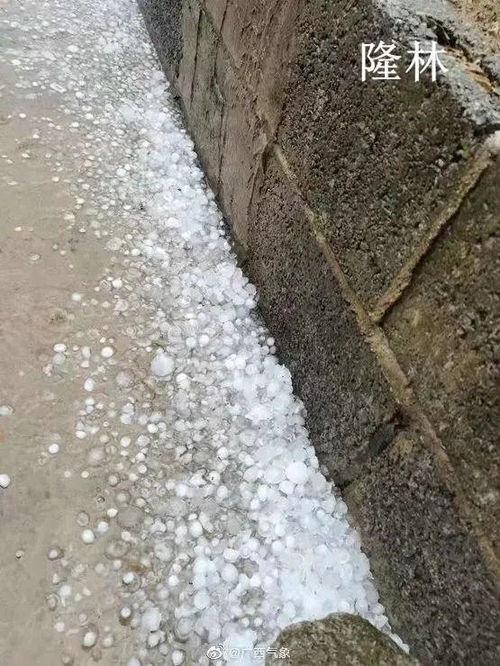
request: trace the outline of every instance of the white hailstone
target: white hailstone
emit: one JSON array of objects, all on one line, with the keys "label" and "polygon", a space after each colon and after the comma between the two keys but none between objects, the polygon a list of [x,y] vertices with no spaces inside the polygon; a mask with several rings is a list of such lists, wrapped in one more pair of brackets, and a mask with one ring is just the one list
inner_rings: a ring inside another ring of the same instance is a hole
[{"label": "white hailstone", "polygon": [[48,449],[49,454],[54,455],[58,453],[60,449],[59,444],[55,443],[51,443],[48,447],[47,451]]},{"label": "white hailstone", "polygon": [[57,547],[56,547],[49,549],[48,555],[48,559],[51,560],[55,560],[60,558],[63,556],[63,552],[61,548]]},{"label": "white hailstone", "polygon": [[66,356],[61,353],[57,353],[53,355],[52,361],[54,365],[62,365],[66,360]]},{"label": "white hailstone", "polygon": [[96,632],[92,631],[87,631],[84,635],[82,639],[82,644],[84,648],[90,648],[94,646],[95,645],[97,640],[97,636]]},{"label": "white hailstone", "polygon": [[64,600],[69,598],[71,596],[72,590],[71,586],[67,584],[63,584],[59,589],[59,597]]},{"label": "white hailstone", "polygon": [[151,632],[155,632],[159,629],[161,622],[162,617],[160,611],[156,608],[153,607],[146,610],[143,614],[141,618],[141,625],[144,630]]},{"label": "white hailstone", "polygon": [[121,279],[120,278],[116,278],[112,280],[112,284],[113,288],[118,289],[120,289],[123,285],[123,283]]},{"label": "white hailstone", "polygon": [[56,632],[60,633],[64,632],[65,628],[65,626],[64,622],[57,622],[54,626],[54,628]]},{"label": "white hailstone", "polygon": [[97,531],[101,534],[102,534],[106,533],[109,529],[109,523],[103,520],[98,522],[97,527]]},{"label": "white hailstone", "polygon": [[120,609],[120,617],[124,620],[126,620],[130,618],[132,614],[132,610],[128,607],[124,607]]},{"label": "white hailstone", "polygon": [[67,346],[63,343],[57,343],[53,345],[53,351],[57,353],[63,353],[67,350]]},{"label": "white hailstone", "polygon": [[188,494],[189,490],[187,485],[182,483],[180,483],[176,485],[175,489],[175,493],[177,497],[182,498],[186,497]]},{"label": "white hailstone", "polygon": [[94,542],[95,540],[95,536],[94,532],[90,529],[86,529],[82,531],[81,536],[82,541],[86,544],[90,544]]},{"label": "white hailstone", "polygon": [[203,610],[209,606],[210,602],[210,597],[207,591],[202,589],[195,594],[194,599],[194,605],[197,610]]},{"label": "white hailstone", "polygon": [[114,349],[110,346],[106,346],[101,349],[101,355],[102,357],[107,359],[112,357],[114,353]]},{"label": "white hailstone", "polygon": [[14,408],[9,405],[1,405],[0,408],[0,416],[9,416],[13,414],[14,412]]},{"label": "white hailstone", "polygon": [[203,528],[201,523],[198,520],[194,520],[190,522],[189,527],[189,533],[195,538],[199,538],[203,533]]},{"label": "white hailstone", "polygon": [[172,576],[171,574],[167,580],[168,585],[171,587],[176,587],[179,583],[180,582],[178,576],[177,577],[174,573]]},{"label": "white hailstone", "polygon": [[203,347],[207,346],[209,344],[210,340],[209,336],[205,334],[204,334],[200,336],[198,340],[200,346]]},{"label": "white hailstone", "polygon": [[5,489],[10,485],[11,481],[11,479],[9,475],[1,472],[0,477],[0,487]]},{"label": "white hailstone", "polygon": [[173,554],[171,549],[163,542],[157,542],[154,547],[154,553],[157,558],[161,561],[166,562],[172,559]]},{"label": "white hailstone", "polygon": [[173,373],[175,365],[173,359],[168,356],[162,352],[158,352],[154,358],[151,363],[151,373],[157,377],[165,377],[169,376]]},{"label": "white hailstone", "polygon": [[219,501],[223,501],[225,499],[229,496],[229,491],[226,486],[219,486],[216,492],[216,496]]},{"label": "white hailstone", "polygon": [[135,579],[135,576],[133,572],[126,572],[123,576],[122,578],[123,582],[127,585],[129,585],[133,583]]},{"label": "white hailstone", "polygon": [[174,650],[172,653],[171,657],[173,666],[180,666],[183,664],[184,660],[184,652],[180,650]]},{"label": "white hailstone", "polygon": [[238,571],[233,564],[228,563],[224,565],[221,573],[223,580],[229,583],[233,583],[238,580]]},{"label": "white hailstone", "polygon": [[239,553],[236,549],[226,548],[224,551],[223,555],[224,559],[228,562],[235,562],[239,557]]},{"label": "white hailstone", "polygon": [[133,657],[127,662],[127,666],[141,666],[141,663],[139,659],[135,657]]},{"label": "white hailstone", "polygon": [[293,483],[298,484],[304,484],[307,480],[309,476],[309,471],[305,464],[300,461],[290,463],[285,470],[286,477]]},{"label": "white hailstone", "polygon": [[72,294],[71,299],[74,302],[81,302],[83,297],[82,294],[76,292]]},{"label": "white hailstone", "polygon": [[85,380],[84,385],[84,389],[89,392],[93,391],[95,387],[95,381],[91,378],[89,378]]}]

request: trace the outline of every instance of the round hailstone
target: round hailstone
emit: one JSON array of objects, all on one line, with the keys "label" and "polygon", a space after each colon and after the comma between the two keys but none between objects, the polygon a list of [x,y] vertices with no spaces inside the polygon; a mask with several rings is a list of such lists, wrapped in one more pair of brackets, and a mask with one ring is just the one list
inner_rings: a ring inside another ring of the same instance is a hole
[{"label": "round hailstone", "polygon": [[49,454],[54,455],[58,453],[60,449],[59,445],[57,443],[53,443],[49,445],[47,451],[48,449]]},{"label": "round hailstone", "polygon": [[132,378],[128,373],[124,372],[120,372],[116,377],[116,383],[121,387],[125,388],[131,385],[132,381]]},{"label": "round hailstone", "polygon": [[95,387],[95,383],[93,379],[89,378],[84,382],[84,389],[89,392],[93,391]]},{"label": "round hailstone", "polygon": [[179,650],[174,650],[171,655],[172,663],[175,666],[180,666],[184,661],[184,652],[183,652]]},{"label": "round hailstone", "polygon": [[61,548],[57,546],[55,546],[48,551],[48,559],[51,560],[56,560],[62,558],[64,553],[63,552]]},{"label": "round hailstone", "polygon": [[304,484],[307,480],[309,475],[309,471],[305,464],[300,461],[296,461],[298,462],[293,462],[288,465],[285,470],[286,477],[293,483],[298,484]]},{"label": "round hailstone", "polygon": [[194,599],[194,605],[197,610],[203,610],[209,606],[210,602],[210,596],[206,590],[201,590],[195,594]]},{"label": "round hailstone", "polygon": [[168,356],[164,353],[160,351],[155,357],[151,363],[151,372],[157,377],[166,377],[172,374],[174,367],[174,361]]},{"label": "round hailstone", "polygon": [[144,629],[150,632],[158,631],[161,621],[162,617],[160,611],[156,608],[151,608],[146,610],[141,619],[141,624]]},{"label": "round hailstone", "polygon": [[14,409],[9,405],[1,405],[0,408],[0,416],[9,416],[13,414],[14,413]]},{"label": "round hailstone", "polygon": [[198,520],[195,520],[190,523],[189,527],[189,531],[191,535],[195,538],[199,538],[203,533],[203,528],[201,524]]},{"label": "round hailstone", "polygon": [[57,353],[63,353],[65,352],[67,348],[65,344],[63,343],[55,343],[53,347],[53,351]]},{"label": "round hailstone", "polygon": [[87,631],[84,635],[82,641],[82,645],[86,648],[90,648],[94,646],[97,640],[97,636],[95,632],[93,631]]},{"label": "round hailstone", "polygon": [[130,618],[132,614],[132,610],[128,607],[123,607],[120,611],[120,616],[123,620],[127,620]]},{"label": "round hailstone", "polygon": [[114,353],[114,349],[110,346],[106,346],[102,348],[101,352],[101,356],[104,358],[110,358],[112,357]]},{"label": "round hailstone", "polygon": [[0,487],[3,488],[7,488],[10,484],[11,480],[9,475],[7,474],[0,474]]},{"label": "round hailstone", "polygon": [[82,541],[86,544],[90,544],[94,542],[95,540],[95,535],[93,531],[89,529],[86,529],[82,531],[81,536]]},{"label": "round hailstone", "polygon": [[229,583],[233,583],[237,581],[239,576],[238,571],[234,565],[230,563],[226,563],[222,569],[222,579]]}]

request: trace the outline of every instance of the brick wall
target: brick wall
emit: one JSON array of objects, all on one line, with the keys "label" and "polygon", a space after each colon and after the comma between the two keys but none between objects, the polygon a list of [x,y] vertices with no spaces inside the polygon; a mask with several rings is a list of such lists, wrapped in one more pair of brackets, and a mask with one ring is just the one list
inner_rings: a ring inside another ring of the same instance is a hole
[{"label": "brick wall", "polygon": [[[490,136],[500,125],[491,52],[440,0],[435,3],[436,16],[414,15],[404,0],[163,0],[139,0],[163,65],[174,83],[210,183],[233,230],[241,263],[259,288],[261,312],[277,341],[280,358],[291,370],[297,392],[307,408],[307,424],[320,459],[331,478],[340,486],[359,529],[383,600],[393,623],[423,663],[497,664],[498,599],[494,588],[498,571],[498,495],[495,394],[498,309],[500,186],[500,168]],[[437,25],[436,35],[453,59],[449,80],[414,82],[409,74],[394,82],[360,81],[359,54],[361,42],[394,41],[403,49]]]}]

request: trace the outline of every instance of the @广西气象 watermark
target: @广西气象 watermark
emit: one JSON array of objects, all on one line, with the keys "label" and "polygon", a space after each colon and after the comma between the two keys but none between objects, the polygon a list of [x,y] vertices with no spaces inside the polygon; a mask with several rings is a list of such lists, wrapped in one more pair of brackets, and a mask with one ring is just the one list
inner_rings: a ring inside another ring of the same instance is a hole
[{"label": "@\u5e7f\u897f\u6c14\u8c61 watermark", "polygon": [[401,66],[408,64],[405,73],[413,72],[415,81],[419,82],[422,74],[429,71],[432,81],[436,81],[438,74],[448,72],[439,56],[444,53],[445,49],[439,49],[435,41],[430,42],[430,46],[422,46],[419,41],[414,42],[413,47],[405,52],[405,59],[398,51],[398,45],[394,43],[385,43],[381,40],[378,44],[366,43],[361,43],[361,78],[363,82],[369,79],[376,80],[400,80]]},{"label": "@\u5e7f\u897f\u6c14\u8c61 watermark", "polygon": [[259,647],[255,648],[250,648],[230,647],[219,644],[209,647],[206,653],[207,657],[212,661],[217,661],[221,659],[228,661],[239,659],[245,656],[257,660],[261,660],[268,656],[273,656],[278,659],[285,659],[291,656],[289,648],[263,648]]}]

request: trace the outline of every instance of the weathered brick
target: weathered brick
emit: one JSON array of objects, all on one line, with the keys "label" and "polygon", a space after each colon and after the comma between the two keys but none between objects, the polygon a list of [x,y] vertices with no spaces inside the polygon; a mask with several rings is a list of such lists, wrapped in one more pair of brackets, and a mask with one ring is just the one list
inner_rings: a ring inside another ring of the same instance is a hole
[{"label": "weathered brick", "polygon": [[176,78],[182,53],[183,38],[182,23],[182,10],[183,0],[138,0],[139,6],[144,15],[147,26],[163,67],[171,79]]},{"label": "weathered brick", "polygon": [[365,461],[391,440],[397,410],[387,385],[368,347],[359,332],[353,314],[344,300],[311,231],[302,203],[290,186],[274,158],[270,158],[261,186],[256,193],[249,221],[249,251],[247,268],[252,278],[259,286],[259,306],[277,340],[280,358],[291,371],[295,388],[307,408],[307,425],[321,461],[326,464],[333,478],[339,483],[344,483],[356,477]]},{"label": "weathered brick", "polygon": [[211,183],[217,185],[219,176],[220,162],[222,116],[224,103],[223,98],[215,82],[215,68],[218,48],[219,36],[205,12],[201,11],[199,19],[196,61],[191,99],[190,124],[195,137],[198,153]]},{"label": "weathered brick", "polygon": [[500,337],[498,326],[498,311],[500,280],[500,165],[497,161],[488,170],[463,204],[452,222],[420,265],[407,291],[388,316],[384,326],[390,342],[442,441],[476,510],[485,535],[499,546],[499,509],[498,468],[500,449],[498,437],[500,423],[497,386]]},{"label": "weathered brick", "polygon": [[226,13],[226,11],[229,0],[201,0],[217,31],[221,30]]},{"label": "weathered brick", "polygon": [[437,472],[434,458],[413,432],[403,431],[398,434],[396,443],[373,462],[370,473],[351,484],[344,492],[350,510],[361,532],[363,547],[369,558],[382,600],[388,610],[393,627],[407,641],[423,664],[467,665],[471,664],[492,665],[498,663],[499,598],[494,581],[483,561],[477,546],[456,514],[454,500]]},{"label": "weathered brick", "polygon": [[189,113],[191,106],[191,101],[197,56],[198,34],[200,15],[200,9],[198,0],[184,0],[182,12],[182,32],[183,36],[182,53],[179,65],[176,86],[181,98],[186,112]]},{"label": "weathered brick", "polygon": [[405,53],[413,28],[409,18],[402,35],[396,31],[381,3],[370,0],[350,1],[315,0],[306,2],[296,27],[298,44],[279,139],[298,178],[299,185],[313,208],[323,214],[324,231],[351,283],[370,307],[384,291],[403,265],[418,241],[430,228],[434,217],[456,187],[456,179],[467,166],[467,157],[481,123],[464,114],[465,100],[454,94],[445,79],[436,84],[425,78],[417,83],[402,69],[400,81],[360,81],[360,43],[395,42],[399,54]]}]

